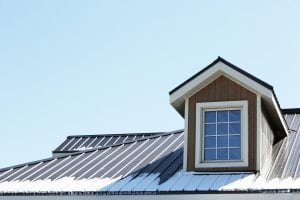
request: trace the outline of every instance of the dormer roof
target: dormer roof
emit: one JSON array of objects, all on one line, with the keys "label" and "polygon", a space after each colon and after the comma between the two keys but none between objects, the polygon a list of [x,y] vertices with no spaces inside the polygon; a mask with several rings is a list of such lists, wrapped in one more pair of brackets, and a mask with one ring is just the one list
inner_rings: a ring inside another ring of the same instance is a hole
[{"label": "dormer roof", "polygon": [[268,114],[269,112],[270,120],[274,127],[275,134],[281,138],[289,134],[288,128],[285,120],[282,115],[280,106],[272,85],[271,85],[247,72],[231,63],[221,57],[219,57],[206,67],[179,85],[169,92],[170,98],[170,103],[181,116],[184,117],[185,100],[206,86],[210,83],[217,78],[221,76],[225,76],[231,80],[239,84],[258,95],[258,96],[262,98],[262,102],[266,107]]}]

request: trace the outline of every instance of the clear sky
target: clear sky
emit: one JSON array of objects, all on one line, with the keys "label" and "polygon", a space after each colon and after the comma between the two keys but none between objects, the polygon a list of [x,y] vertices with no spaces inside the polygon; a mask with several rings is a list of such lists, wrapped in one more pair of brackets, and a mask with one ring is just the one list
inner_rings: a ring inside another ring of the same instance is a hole
[{"label": "clear sky", "polygon": [[299,76],[300,68],[300,4],[298,0],[270,1],[210,1],[142,0],[99,1],[86,0],[78,1],[72,0],[30,1],[0,0],[0,135],[0,167],[31,161],[51,156],[51,151],[64,140],[66,135],[161,131],[169,131],[183,128],[183,120],[169,104],[169,91],[220,56],[267,82],[274,86],[282,107],[300,107]]}]

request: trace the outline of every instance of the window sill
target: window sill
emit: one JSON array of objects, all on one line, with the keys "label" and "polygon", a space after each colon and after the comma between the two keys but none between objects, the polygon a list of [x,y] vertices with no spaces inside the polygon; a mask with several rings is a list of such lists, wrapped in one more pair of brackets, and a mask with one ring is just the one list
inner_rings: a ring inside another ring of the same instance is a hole
[{"label": "window sill", "polygon": [[237,161],[223,162],[219,162],[215,161],[217,162],[207,162],[195,163],[195,168],[216,168],[233,167],[248,167],[248,162],[246,161]]}]

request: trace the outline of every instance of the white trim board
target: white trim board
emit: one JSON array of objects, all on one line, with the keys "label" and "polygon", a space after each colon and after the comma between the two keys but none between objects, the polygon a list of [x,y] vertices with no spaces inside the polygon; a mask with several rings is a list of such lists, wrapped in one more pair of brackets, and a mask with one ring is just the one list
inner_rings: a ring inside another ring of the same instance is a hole
[{"label": "white trim board", "polygon": [[219,76],[223,74],[229,76],[232,80],[236,80],[240,84],[246,87],[247,88],[251,88],[251,90],[264,96],[268,97],[272,97],[273,94],[271,90],[270,90],[258,83],[246,76],[235,70],[229,66],[219,61],[219,62],[196,77],[188,82],[180,88],[172,93],[170,96],[170,103],[176,105],[177,100],[178,101],[182,101],[182,97],[187,97],[196,90],[198,90],[200,85],[200,87],[211,79],[214,79],[214,77]]},{"label": "white trim board", "polygon": [[257,120],[256,124],[257,128],[256,133],[256,164],[256,168],[259,172],[261,169],[261,162],[262,164],[261,155],[261,149],[262,131],[261,120],[262,122],[261,100],[261,96],[259,95],[257,95]]},{"label": "white trim board", "polygon": [[187,154],[188,150],[188,121],[189,105],[189,98],[186,98],[185,101],[185,115],[184,122],[185,120],[184,131],[184,147],[183,164],[183,170],[187,171],[187,162],[188,152]]}]

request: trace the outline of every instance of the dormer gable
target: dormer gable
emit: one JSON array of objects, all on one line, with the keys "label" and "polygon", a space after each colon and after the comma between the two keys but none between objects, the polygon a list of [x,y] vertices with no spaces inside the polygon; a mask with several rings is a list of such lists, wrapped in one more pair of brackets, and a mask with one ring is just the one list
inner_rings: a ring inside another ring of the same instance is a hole
[{"label": "dormer gable", "polygon": [[264,157],[271,152],[272,145],[283,138],[288,134],[288,129],[272,86],[257,78],[232,64],[220,57],[218,57],[214,62],[181,84],[170,92],[170,103],[179,113],[185,120],[184,169],[188,171],[260,171],[263,167],[264,161]]}]

